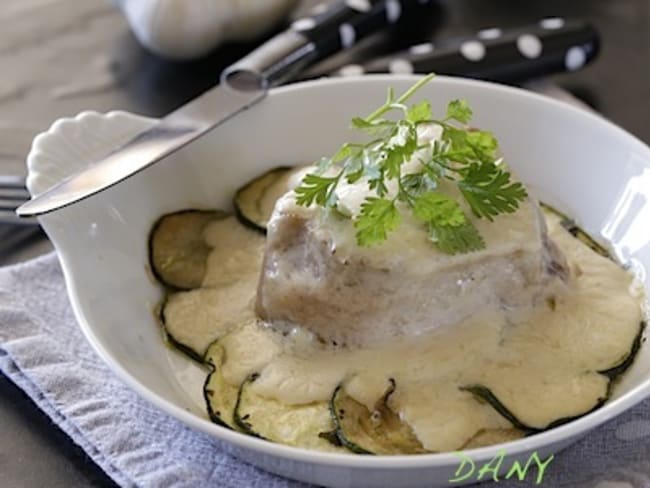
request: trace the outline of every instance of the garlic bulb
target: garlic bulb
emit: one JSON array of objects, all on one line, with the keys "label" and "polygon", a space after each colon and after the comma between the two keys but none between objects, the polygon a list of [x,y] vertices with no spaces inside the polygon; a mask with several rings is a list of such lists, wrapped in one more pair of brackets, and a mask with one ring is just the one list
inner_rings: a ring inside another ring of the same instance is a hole
[{"label": "garlic bulb", "polygon": [[242,41],[254,38],[269,29],[287,15],[298,0],[113,0],[125,14],[134,33],[140,42],[150,50],[165,57],[177,59],[187,59],[201,56],[225,41]]}]

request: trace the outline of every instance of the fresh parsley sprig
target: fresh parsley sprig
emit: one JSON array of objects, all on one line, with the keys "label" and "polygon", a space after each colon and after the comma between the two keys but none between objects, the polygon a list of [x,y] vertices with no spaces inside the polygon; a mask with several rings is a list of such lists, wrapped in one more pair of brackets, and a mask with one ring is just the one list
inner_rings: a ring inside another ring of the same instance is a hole
[{"label": "fresh parsley sprig", "polygon": [[[295,191],[297,204],[307,206],[314,204],[327,208],[335,208],[338,202],[336,191],[338,185],[344,179],[351,184],[364,182],[373,194],[366,198],[353,222],[356,232],[357,241],[360,246],[369,246],[383,242],[401,223],[401,208],[407,207],[427,230],[430,238],[441,251],[448,254],[464,253],[485,248],[485,242],[457,199],[440,191],[442,181],[453,182],[475,216],[492,221],[498,214],[515,212],[527,194],[521,183],[512,181],[511,176],[497,156],[498,143],[490,132],[467,128],[473,114],[465,100],[454,100],[449,103],[444,119],[434,119],[429,101],[407,105],[408,100],[435,75],[429,75],[418,82],[397,98],[390,87],[385,103],[366,117],[354,117],[351,126],[371,136],[370,143],[345,143],[332,158],[323,158],[313,173],[307,174]],[[442,136],[430,144],[419,145],[417,128],[425,123],[441,126]],[[419,150],[430,147],[430,158],[420,159],[421,169],[416,172],[403,172],[403,165],[414,157]],[[396,180],[398,190],[390,194],[388,181]],[[402,117],[395,121],[384,116],[392,112],[400,113]]]}]

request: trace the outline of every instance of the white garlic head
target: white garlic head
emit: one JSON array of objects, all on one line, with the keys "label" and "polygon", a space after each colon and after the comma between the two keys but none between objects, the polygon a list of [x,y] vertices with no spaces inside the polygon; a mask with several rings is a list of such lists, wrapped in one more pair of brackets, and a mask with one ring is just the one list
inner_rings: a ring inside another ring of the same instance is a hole
[{"label": "white garlic head", "polygon": [[297,0],[114,0],[126,16],[133,32],[141,43],[150,50],[164,57],[175,59],[189,59],[204,55],[225,41],[245,41],[259,36],[282,20],[297,3]]}]

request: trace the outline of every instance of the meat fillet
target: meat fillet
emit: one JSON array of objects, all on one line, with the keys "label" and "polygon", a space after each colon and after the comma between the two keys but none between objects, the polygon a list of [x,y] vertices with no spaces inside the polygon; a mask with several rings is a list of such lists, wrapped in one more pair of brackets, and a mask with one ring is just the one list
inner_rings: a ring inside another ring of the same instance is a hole
[{"label": "meat fillet", "polygon": [[568,268],[564,258],[548,236],[544,220],[537,203],[530,200],[524,202],[516,213],[498,216],[493,223],[477,218],[474,223],[486,241],[486,249],[465,254],[449,255],[441,253],[428,239],[421,223],[411,219],[405,210],[402,223],[386,242],[370,248],[357,247],[351,221],[319,207],[300,207],[295,204],[295,196],[291,191],[279,200],[269,225],[263,268],[259,283],[256,307],[261,318],[284,327],[300,326],[308,329],[329,344],[361,346],[379,343],[400,335],[416,335],[454,324],[473,314],[489,309],[513,310],[530,306],[548,297],[551,287],[568,280]]}]

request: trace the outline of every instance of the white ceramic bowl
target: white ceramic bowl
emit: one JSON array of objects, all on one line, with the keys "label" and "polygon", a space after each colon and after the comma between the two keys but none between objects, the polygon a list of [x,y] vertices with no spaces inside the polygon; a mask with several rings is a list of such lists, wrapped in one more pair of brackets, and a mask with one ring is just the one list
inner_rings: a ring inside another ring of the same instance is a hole
[{"label": "white ceramic bowl", "polygon": [[[382,102],[389,83],[399,92],[411,85],[416,77],[381,76],[305,83],[274,90],[266,100],[171,157],[119,185],[81,203],[41,218],[41,222],[59,252],[74,312],[88,340],[116,374],[150,402],[194,428],[220,438],[236,456],[275,473],[318,484],[343,487],[378,486],[404,487],[445,485],[460,464],[453,453],[391,457],[326,454],[277,445],[221,428],[207,420],[199,393],[203,372],[165,347],[151,311],[162,294],[151,278],[147,262],[147,235],[155,218],[166,212],[189,207],[229,207],[234,190],[245,181],[273,166],[308,162],[330,153],[351,136],[346,129],[351,116],[365,114]],[[556,101],[524,91],[486,83],[439,77],[418,94],[431,100],[439,113],[450,98],[466,97],[475,113],[475,125],[495,132],[511,166],[546,201],[575,218],[590,234],[612,243],[622,260],[650,269],[650,149],[629,134],[597,116]],[[151,124],[152,120],[124,113],[101,114],[86,112],[73,119],[58,120],[47,133],[38,136],[28,159],[30,191],[37,194],[74,169],[103,154],[110,147]],[[503,448],[511,459],[526,459],[534,449],[543,457],[564,447],[592,429],[634,405],[650,395],[650,351],[647,345],[606,406],[576,421],[544,433],[510,443],[467,452],[477,463],[489,460]],[[646,289],[650,281],[643,275]]]}]

